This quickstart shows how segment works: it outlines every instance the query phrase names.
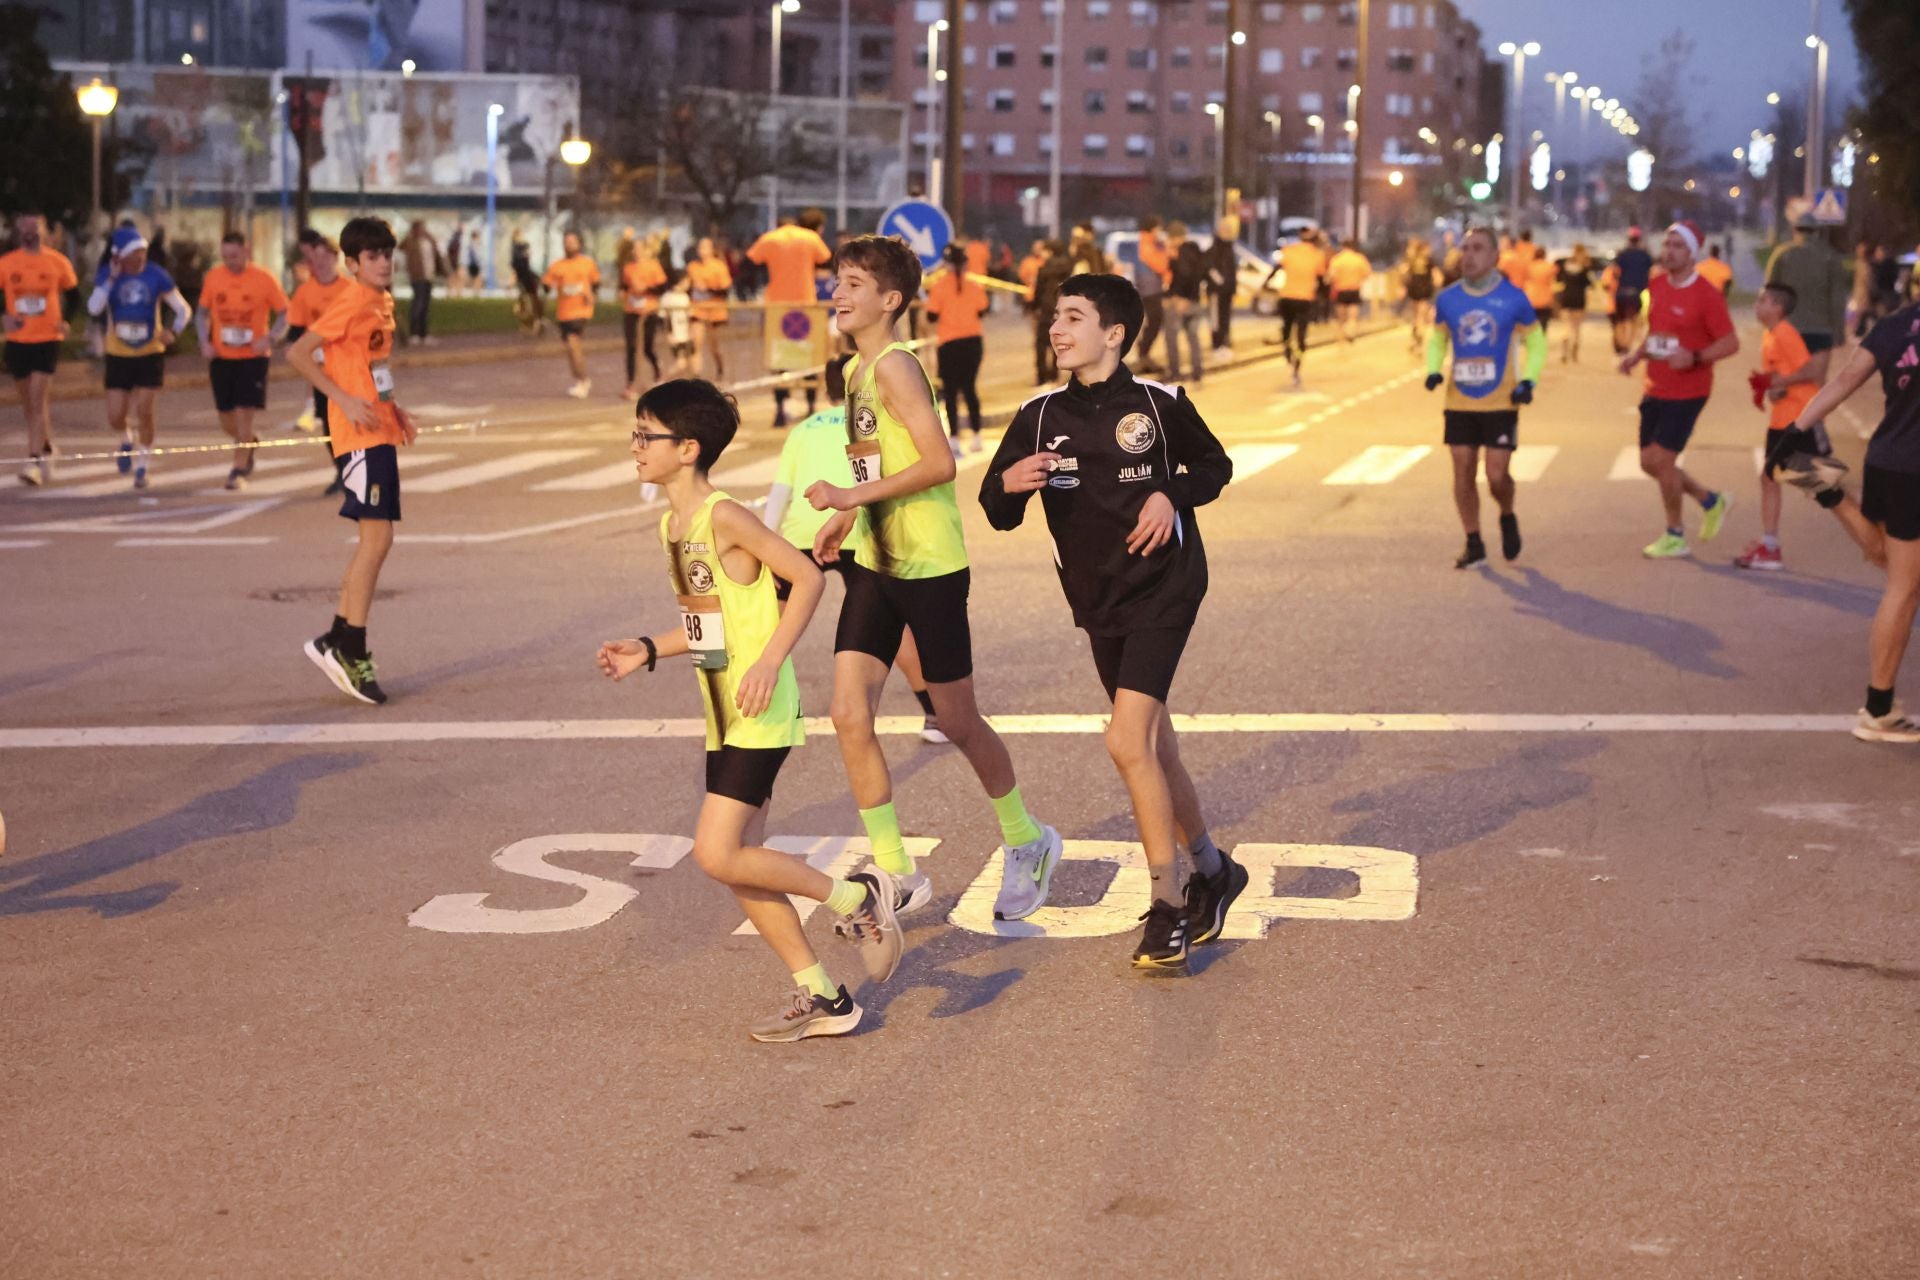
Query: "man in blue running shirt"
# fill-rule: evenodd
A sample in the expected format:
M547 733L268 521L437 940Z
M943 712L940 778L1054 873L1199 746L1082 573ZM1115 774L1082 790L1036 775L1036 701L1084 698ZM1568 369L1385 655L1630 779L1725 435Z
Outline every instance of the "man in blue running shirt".
M1508 466L1517 443L1518 406L1529 404L1548 355L1546 337L1524 292L1497 271L1498 245L1489 229L1472 228L1461 243L1463 279L1441 291L1436 301L1436 324L1428 334L1426 388L1431 391L1448 382L1444 438L1452 456L1455 501L1466 535L1466 547L1454 566L1461 569L1487 560L1479 522L1478 474L1482 449L1489 491L1499 505L1503 555L1510 562L1521 552L1521 537L1514 509L1515 485ZM1524 368L1520 366L1513 348L1516 339L1525 344ZM1443 371L1449 344L1453 352L1450 378Z
M1624 355L1638 345L1642 331L1643 295L1648 288L1654 263L1652 256L1643 245L1643 237L1639 226L1629 227L1626 247L1613 259L1617 273L1612 320L1616 355Z

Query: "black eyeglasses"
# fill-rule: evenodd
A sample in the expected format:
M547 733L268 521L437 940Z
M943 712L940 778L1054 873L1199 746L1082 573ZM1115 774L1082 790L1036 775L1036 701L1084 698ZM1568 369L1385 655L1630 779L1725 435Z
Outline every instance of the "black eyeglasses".
M639 445L649 444L655 441L675 441L684 439L684 437L669 433L649 433L641 429L636 428L631 434L632 444Z

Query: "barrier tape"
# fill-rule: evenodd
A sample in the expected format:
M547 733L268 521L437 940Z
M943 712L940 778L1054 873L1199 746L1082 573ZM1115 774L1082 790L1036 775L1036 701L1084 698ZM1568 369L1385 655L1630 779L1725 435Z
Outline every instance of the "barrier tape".
M149 457L176 456L231 452L237 449L270 449L304 447L317 443L331 443L328 434L303 434L292 438L175 446L155 446L146 451ZM823 375L825 365L807 369L782 372L726 385L721 389L731 394L796 384ZM476 433L494 424L485 419L417 427L416 436L461 432ZM108 451L57 455L54 460L60 464L96 461L115 461L122 455L118 447ZM28 456L0 459L0 469L34 465L38 459ZM933 339L919 339L905 345L916 351L932 344Z

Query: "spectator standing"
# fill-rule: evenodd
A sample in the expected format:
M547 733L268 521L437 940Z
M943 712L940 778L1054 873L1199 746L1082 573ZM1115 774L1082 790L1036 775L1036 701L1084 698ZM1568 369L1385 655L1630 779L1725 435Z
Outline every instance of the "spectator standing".
M411 224L403 247L411 289L411 299L408 316L408 342L412 345L426 345L430 342L429 330L431 301L435 279L443 269L444 261L439 247L423 222L415 220Z

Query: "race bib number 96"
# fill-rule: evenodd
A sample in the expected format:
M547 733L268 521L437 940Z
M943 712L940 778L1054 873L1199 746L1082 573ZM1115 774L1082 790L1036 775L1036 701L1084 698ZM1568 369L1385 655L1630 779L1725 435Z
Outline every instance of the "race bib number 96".
M877 480L881 477L880 448L878 443L865 442L847 445L847 454L855 484L866 484Z

